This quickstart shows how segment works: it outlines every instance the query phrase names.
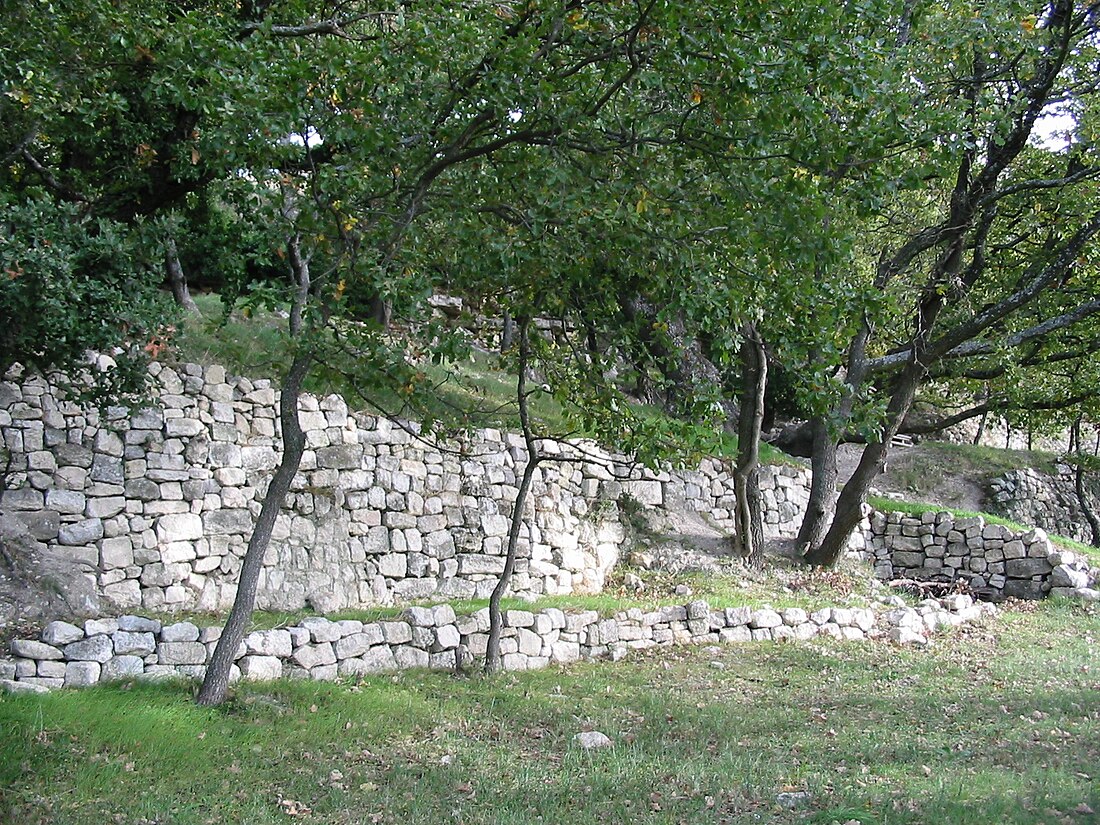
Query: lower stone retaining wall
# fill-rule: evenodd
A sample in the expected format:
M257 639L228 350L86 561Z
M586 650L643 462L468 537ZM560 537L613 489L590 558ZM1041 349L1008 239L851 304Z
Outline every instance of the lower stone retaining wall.
M716 644L761 641L805 640L821 635L848 640L887 638L900 643L924 644L930 632L997 613L991 604L975 604L968 596L953 596L908 609L895 597L885 597L877 610L869 608L781 609L741 607L713 609L703 600L646 611L633 608L603 619L594 611L568 613L554 608L505 611L501 646L505 670L530 670L582 660L619 659L633 650L684 644ZM290 628L250 632L239 649L232 677L262 680L284 677L330 680L386 671L417 668L450 669L484 658L489 626L488 609L460 617L448 604L408 608L396 620L366 623L311 617ZM13 691L87 686L114 679L179 677L202 678L222 628L199 627L187 621L166 625L159 621L130 615L115 619L89 620L80 625L57 621L46 626L39 640L15 640L11 644L12 660L0 661L0 687Z
M897 512L874 512L870 521L867 555L880 579L910 578L918 580L965 581L977 593L986 598L1016 597L1036 600L1049 594L1097 600L1100 594L1095 588L1100 576L1100 569L1091 569L1084 558L1072 552L1054 548L1043 530L1039 528L1018 532L1001 525L987 524L981 516L959 518L948 512L926 512L917 517Z

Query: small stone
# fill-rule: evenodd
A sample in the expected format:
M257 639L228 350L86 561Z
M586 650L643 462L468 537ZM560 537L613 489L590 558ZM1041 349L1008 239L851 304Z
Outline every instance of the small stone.
M612 747L612 741L608 736L598 731L586 731L576 734L573 738L583 750L591 750Z
M789 792L779 793L776 797L776 803L780 806L791 810L804 807L810 803L812 796L809 792L803 791L797 792Z

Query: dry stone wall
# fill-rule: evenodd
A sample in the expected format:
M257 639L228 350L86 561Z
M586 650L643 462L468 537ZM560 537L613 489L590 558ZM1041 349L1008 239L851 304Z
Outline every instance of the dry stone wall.
M1090 527L1081 509L1070 468L1061 466L1057 475L1044 474L1030 468L1010 471L991 481L989 493L990 511L1018 523L1040 526L1051 533L1087 543L1092 540ZM1100 511L1100 485L1093 479L1085 487L1089 502L1095 511Z
M927 512L917 517L897 512L876 512L871 516L867 555L874 565L876 576L884 580L903 578L928 581L964 581L977 593L988 598L1012 597L1038 599L1050 594L1093 600L1100 599L1097 584L1100 579L1100 569L1091 569L1084 558L1074 553L1054 548L1042 528L1018 532L1002 525L988 524L979 516L961 518L947 512Z
M51 560L53 580L74 615L115 615L129 611L224 610L231 604L246 543L279 454L278 393L268 381L227 376L222 367L152 365L161 392L158 407L135 411L113 408L101 415L64 401L42 379L0 382L0 432L13 461L0 507L5 536L21 531L18 547ZM265 560L258 600L259 608L329 612L343 608L431 599L487 597L503 567L506 535L516 493L516 473L527 460L521 438L487 429L460 440L432 443L385 419L351 413L340 396L304 397L299 412L308 446ZM547 462L540 466L525 517L512 593L529 596L598 591L618 557L624 536L616 503L626 494L645 507L687 508L704 514L718 527L732 529L733 488L730 466L707 460L696 472L650 473L584 444L565 448L584 461ZM793 536L807 500L808 472L774 466L761 473L768 536Z
M968 596L953 596L909 607L896 603L867 607L826 608L810 612L800 608L736 607L713 609L703 600L644 611L636 607L604 618L594 611L567 613L557 609L505 611L501 646L503 667L508 670L533 670L580 660L619 659L635 650L674 645L806 640L819 636L855 641L886 638L902 644L925 644L935 631L997 613L991 604L975 604ZM412 668L452 669L483 659L488 636L488 609L460 617L448 604L409 608L392 621L365 622L308 617L293 627L249 633L238 650L232 678L262 680L285 677L327 680ZM41 691L63 687L83 687L110 680L175 677L202 678L222 628L197 626L189 621L163 625L160 621L129 615L114 619L89 620L81 624L56 621L46 626L39 639L13 640L10 659L0 661L0 688L10 691Z

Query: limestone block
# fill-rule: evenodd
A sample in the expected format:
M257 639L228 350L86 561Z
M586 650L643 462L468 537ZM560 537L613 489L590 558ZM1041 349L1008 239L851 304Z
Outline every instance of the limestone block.
M58 542L63 545L70 546L81 546L90 545L103 538L104 534L103 522L97 518L90 518L71 524L62 525L58 532Z
M429 654L425 651L415 647L407 645L399 645L392 649L395 665L398 669L429 668Z
M1046 558L1010 558L1005 563L1006 574L1011 578L1028 578L1038 575L1045 575L1051 573L1053 569Z
M505 627L522 628L530 628L534 623L534 614L528 611L518 610L505 610L502 614L503 623Z
M64 676L64 686L77 688L90 686L95 684L99 681L101 673L101 666L99 662L93 661L73 661L66 664Z
M15 639L11 643L10 648L12 655L26 659L43 660L59 660L64 658L62 651L51 645L39 641Z
M157 521L156 528L157 539L163 543L188 542L203 538L203 521L199 515L191 513L178 513L161 516Z
M199 640L199 628L194 624L186 621L164 626L160 633L160 641L165 642L193 642Z
M111 638L106 635L96 635L80 641L73 642L65 646L64 651L65 658L70 661L87 661L105 663L114 657L114 650Z
M201 518L202 530L209 535L249 535L253 526L253 516L248 509L222 509L204 513Z
M61 621L55 621L48 624L42 631L41 640L49 645L62 646L84 638L85 634L83 629L67 622Z
M506 559L502 556L494 556L475 554L461 554L456 557L458 562L458 573L463 576L474 575L498 575L503 572Z
M146 632L155 634L161 632L162 624L160 621L132 615L125 615L118 618L117 622L119 630L130 632Z
M311 616L303 619L299 622L299 626L308 630L312 641L316 643L327 643L334 642L342 638L341 628L338 624L322 617L315 617Z
M384 642L391 645L399 645L407 643L412 640L412 631L410 625L405 622L379 622L378 625L381 631Z
M432 652L436 652L457 648L461 642L460 634L454 624L447 624L436 628L435 635L435 640L431 647ZM541 647L541 639L538 646Z
M754 629L774 628L783 625L783 620L780 614L774 610L763 608L752 612L749 623L750 627Z
M337 661L331 642L325 642L317 644L307 644L296 649L291 658L293 662L304 669L311 670L316 667L326 665L334 665Z
M145 656L154 653L156 642L153 632L131 632L119 630L111 636L116 656L127 655Z
M82 492L59 489L51 489L46 491L45 506L62 514L71 515L79 515L84 513L86 502L86 497Z
M241 659L239 665L241 670L242 678L252 681L265 681L281 678L283 674L283 661L276 656L268 655L247 655Z
M752 639L752 632L746 623L734 626L723 628L718 631L719 640L723 643L734 643L747 642Z
M12 694L23 693L48 693L51 687L37 682L25 679L17 681L8 679L0 679L0 687L4 692Z
M431 608L411 606L403 611L402 616L408 624L417 627L433 627L435 623L435 617Z
M53 660L38 661L35 675L42 678L64 678L66 669L66 662Z
M124 484L125 476L123 462L120 458L103 454L95 454L90 472L90 476L92 480L111 484L120 485Z
M408 567L406 555L399 553L392 553L379 557L377 564L379 573L385 577L400 579L405 577Z
M113 658L102 664L100 676L100 681L107 681L124 679L142 675L144 671L144 663L141 657L133 655L121 655Z
M788 608L779 612L784 624L788 626L795 626L803 624L809 621L808 613L804 610L799 608Z
M188 438L196 436L206 432L206 427L200 420L193 418L170 418L165 421L164 427L164 431L167 436L171 438Z
M1089 583L1089 577L1087 571L1079 570L1065 564L1060 564L1053 568L1050 582L1052 587L1063 588L1087 588Z

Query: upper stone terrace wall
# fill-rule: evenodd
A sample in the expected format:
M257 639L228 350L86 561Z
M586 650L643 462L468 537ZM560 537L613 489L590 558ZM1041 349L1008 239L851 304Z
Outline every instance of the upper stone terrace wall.
M278 393L268 381L229 377L222 367L152 365L162 391L157 408L131 411L115 407L102 416L64 401L42 379L0 382L0 432L12 459L7 490L0 501L6 536L21 530L24 544L69 569L58 581L81 591L78 612L93 616L131 611L224 610L232 603L241 560L267 484L279 456ZM441 443L424 440L385 419L350 413L342 398L306 396L299 407L308 446L265 560L258 601L260 608L290 610L308 606L319 611L427 598L454 599L488 596L503 566L506 535L526 452L520 437L490 429ZM540 466L528 505L512 592L531 595L598 591L619 555L624 535L615 501L627 494L645 506L701 511L717 526L732 529L733 486L730 466L711 459L692 472L652 474L584 444L585 462L548 462ZM808 471L773 466L761 472L767 536L794 536L807 499Z

